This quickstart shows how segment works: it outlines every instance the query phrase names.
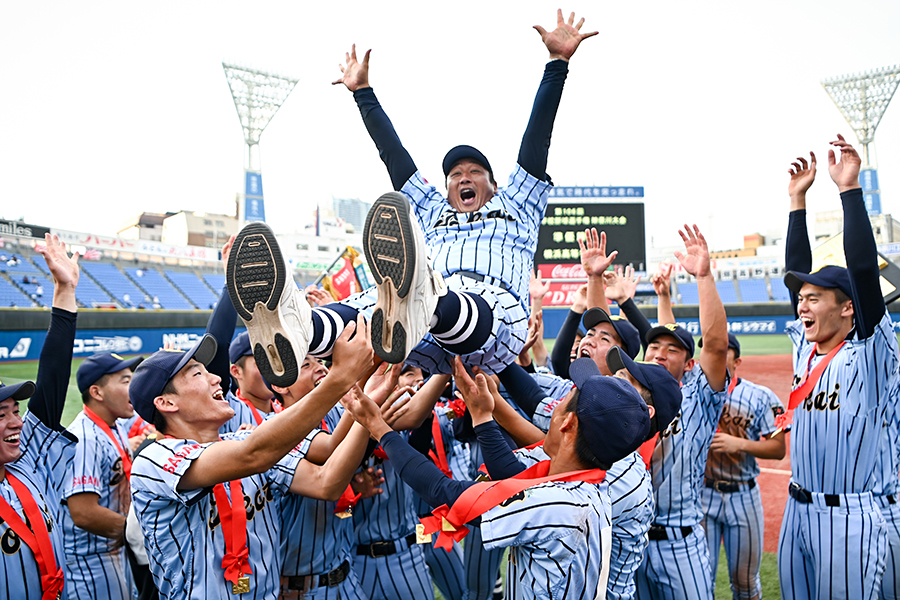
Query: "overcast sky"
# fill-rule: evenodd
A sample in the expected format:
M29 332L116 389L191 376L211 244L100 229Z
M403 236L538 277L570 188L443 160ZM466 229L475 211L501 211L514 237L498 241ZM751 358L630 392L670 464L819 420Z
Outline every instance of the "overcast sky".
M447 149L459 143L473 144L488 156L502 184L512 168L547 54L532 24L555 27L555 6L543 1L472 2L152 2L0 2L0 169L3 184L0 215L34 224L113 235L123 221L143 211L231 212L243 175L243 136L221 65L223 60L298 77L300 82L262 136L261 151L267 218L278 232L292 232L310 221L317 202L329 203L332 196L373 200L390 188L390 181L348 91L331 83L350 44L372 49L370 80L400 136L426 178L441 181L440 161ZM714 250L741 246L743 234L782 228L786 222L788 163L800 153L816 150L822 169L809 197L810 211L839 209L838 195L825 169L827 143L838 131L857 141L820 83L823 78L900 63L900 1L803 1L741 2L575 2L561 7L587 19L583 31L600 30L574 55L555 127L548 169L556 184L644 186L648 235L657 246L677 243L676 228L687 219L708 232ZM884 211L900 214L900 99L895 99L876 132L876 148Z

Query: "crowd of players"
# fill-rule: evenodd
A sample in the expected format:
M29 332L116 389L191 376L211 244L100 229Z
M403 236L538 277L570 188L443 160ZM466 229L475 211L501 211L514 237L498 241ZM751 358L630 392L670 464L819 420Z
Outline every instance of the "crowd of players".
M798 318L787 330L794 343L794 388L786 411L774 393L739 377L740 344L728 330L702 233L686 224L680 232L686 248L675 257L698 282L701 339L698 359L693 336L674 323L666 269L652 279L660 301L657 327L633 303L636 280L630 270L616 271L603 234L589 229L579 244L587 278L549 354L543 344L541 301L549 288L529 275L551 178L545 173L550 136L570 58L588 34L560 12L553 32L536 27L550 54L510 182L499 189L487 157L468 145L453 148L443 161L447 199L421 176L368 84L369 54L348 53L339 83L350 89L396 189L377 200L367 219L363 243L377 286L337 304L320 290L297 291L270 229L257 223L246 226L223 250L228 282L203 338L188 352L161 350L142 360L101 353L83 361L75 377L85 408L66 430L60 423L71 367L76 318L77 258L49 234L41 251L55 282L51 321L35 382L0 386L0 593L10 598L324 598L432 598L435 586L447 600L507 598L711 598L723 540L734 598L759 598L763 524L756 458L783 458L790 427L792 476L778 550L781 591L785 598L895 597L900 545L898 523L898 344L880 292L876 250L858 182L859 156L840 136L829 152L829 172L843 198L846 268L830 266L812 272L804 199L817 174L815 156L792 163L785 280ZM20 418L19 402L28 399L28 414ZM508 552L506 575L500 578L500 562ZM248 329L234 336L238 316Z

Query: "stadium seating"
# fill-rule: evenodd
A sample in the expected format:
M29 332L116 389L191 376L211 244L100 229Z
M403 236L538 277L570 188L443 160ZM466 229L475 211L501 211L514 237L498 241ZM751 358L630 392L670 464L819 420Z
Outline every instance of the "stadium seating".
M225 286L225 275L221 274L204 274L203 278L206 283L212 290L216 296L218 298Z
M89 308L102 304L109 304L115 302L109 294L99 287L95 281L88 275L81 275L78 286L76 289L76 299L81 306ZM42 273L49 276L49 270L43 255L33 255L30 258ZM47 290L52 288L44 284L45 294ZM83 258L79 264L83 267L85 263Z
M29 297L3 277L0 277L0 307L6 308L11 307L24 307L31 308L35 305Z
M745 279L738 281L740 289L741 302L746 303L764 303L769 302L769 294L767 285L765 279Z
M18 275L32 274L36 274L39 272L36 266L23 256L17 254L17 262L13 264L9 264L12 258L11 254L7 261L0 261L0 272L6 272L10 277L18 282L21 278Z
M158 303L159 308L171 310L194 310L196 307L165 279L160 272L153 269L145 269L133 268L125 270L132 280L151 297L151 307Z
M716 286L720 297L723 304L737 304L739 301L733 279L727 279L716 282Z
M113 264L97 262L82 262L80 268L107 290L125 308L150 307L152 297L146 297L145 292L140 289ZM124 298L128 295L128 301Z
M208 285L195 274L191 272L179 272L168 270L163 273L175 286L183 294L197 307L201 309L209 309L213 308L218 300L218 296L210 289Z
M679 304L699 304L699 297L696 282L682 282L677 284L677 291L680 296Z
M770 280L773 299L776 302L790 302L789 290L785 286L781 277L771 277Z

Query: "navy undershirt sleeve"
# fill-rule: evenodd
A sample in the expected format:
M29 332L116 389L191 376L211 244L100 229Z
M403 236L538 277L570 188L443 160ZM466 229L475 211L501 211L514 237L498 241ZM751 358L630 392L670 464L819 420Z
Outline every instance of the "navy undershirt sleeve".
M805 209L799 209L790 212L785 244L785 271L793 271L805 273L810 273L812 266L812 256L807 229ZM795 317L799 316L797 310L798 299L796 293L790 292Z
M51 320L45 341L41 350L37 375L35 383L35 392L29 401L28 408L49 429L61 432L72 440L77 439L67 432L60 422L65 404L67 391L71 375L72 360L75 335L77 314L53 306L51 313Z
M207 366L208 371L222 378L222 388L227 391L231 389L231 382L229 348L234 334L237 318L237 314L226 287L222 293L209 319L206 332L214 337L217 343L217 350L214 357Z
M553 368L554 373L563 378L567 379L571 360L570 354L583 314L575 312L570 309L558 334L550 358Z
M646 337L647 332L652 328L650 321L637 306L633 300L630 298L624 302L619 304L619 308L631 324L635 326L638 330L643 350L646 351L647 346Z
M539 404L546 396L544 392L529 374L520 366L516 363L512 363L498 374L499 379L515 403L532 419Z
M568 70L568 62L560 59L548 62L545 68L542 80L536 95L529 121L522 139L517 161L528 173L542 181L549 181L546 170L552 131Z
M391 461L396 471L404 482L408 485L427 503L431 506L438 507L445 504L452 505L467 488L477 483L473 481L459 481L448 478L433 464L420 453L414 449L396 432L390 432L381 437L381 446Z
M841 193L844 217L844 251L848 268L857 334L859 339L865 339L871 336L884 315L886 309L881 292L877 250L871 225L866 209L862 190L858 188Z
M353 94L365 126L371 138L375 143L381 159L386 166L394 189L399 191L405 183L417 170L416 166L408 152L403 146L391 122L379 102L372 88L357 89Z
M474 429L481 446L482 455L484 463L492 480L497 480L510 478L525 470L524 466L520 463L504 438L502 430L494 420L474 426Z

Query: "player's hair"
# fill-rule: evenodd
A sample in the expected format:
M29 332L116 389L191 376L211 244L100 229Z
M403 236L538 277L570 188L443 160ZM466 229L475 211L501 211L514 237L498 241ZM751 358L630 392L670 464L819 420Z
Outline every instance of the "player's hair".
M107 383L109 379L111 374L105 374L96 381L91 386L96 385L101 387ZM82 400L85 405L88 401L92 399L90 392L90 385L88 388L82 392Z
M611 465L601 462L594 454L587 443L586 435L583 429L579 426L576 434L575 445L576 456L582 464L595 468L608 471ZM573 387L573 394L566 406L565 411L577 414L577 404L579 396L579 390Z
M244 366L249 355L244 355L240 357L239 356L238 360L233 363L234 365L239 367L244 370Z
M166 419L163 413L158 410L154 410L153 415L153 420L152 424L159 433L166 434L167 424ZM160 395L177 395L177 390L174 381L174 377L168 380Z
M640 389L636 388L642 398L648 406L655 406L653 400L652 394L648 388L641 386ZM650 430L647 439L651 438L659 432L659 425L656 412L654 410L654 414L650 421Z
M833 290L837 304L840 305L848 301L853 300L841 289L836 287L831 289Z

